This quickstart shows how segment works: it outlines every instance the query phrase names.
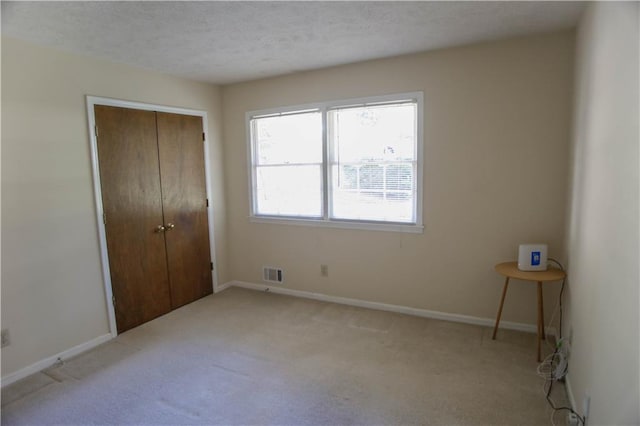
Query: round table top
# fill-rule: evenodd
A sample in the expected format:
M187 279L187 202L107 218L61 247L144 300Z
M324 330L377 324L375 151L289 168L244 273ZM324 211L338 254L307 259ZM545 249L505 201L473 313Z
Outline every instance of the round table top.
M523 271L518 269L517 262L513 261L514 262L506 262L495 265L495 270L502 275L511 278L537 282L563 280L566 277L566 273L559 269L551 267L544 271Z

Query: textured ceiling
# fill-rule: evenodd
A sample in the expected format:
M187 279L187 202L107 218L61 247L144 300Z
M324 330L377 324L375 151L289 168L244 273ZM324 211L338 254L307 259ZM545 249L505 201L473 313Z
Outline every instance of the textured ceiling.
M566 29L576 25L583 7L580 2L364 2L319 2L313 1L289 2L20 2L2 1L2 33L8 36L76 53L198 80L223 84L354 62L507 37Z

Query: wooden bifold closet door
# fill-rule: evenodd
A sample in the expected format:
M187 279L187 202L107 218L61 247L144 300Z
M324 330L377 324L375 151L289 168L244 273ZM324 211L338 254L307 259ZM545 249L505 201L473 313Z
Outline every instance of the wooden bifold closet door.
M97 105L94 109L96 122L98 155L109 264L118 332L122 332L162 315L176 308L212 293L211 269L205 179L202 117Z

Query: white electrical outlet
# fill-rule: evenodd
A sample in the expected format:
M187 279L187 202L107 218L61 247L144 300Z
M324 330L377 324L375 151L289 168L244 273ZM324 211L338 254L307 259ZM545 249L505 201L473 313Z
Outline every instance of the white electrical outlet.
M1 332L1 347L4 348L4 347L9 345L10 343L10 339L9 330L7 329L2 329Z

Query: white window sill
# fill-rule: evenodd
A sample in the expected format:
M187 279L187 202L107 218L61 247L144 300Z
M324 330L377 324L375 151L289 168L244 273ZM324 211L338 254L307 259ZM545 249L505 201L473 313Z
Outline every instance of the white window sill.
M424 225L410 224L388 223L372 222L325 220L313 219L284 218L268 216L249 216L249 221L253 223L263 223L285 225L302 226L360 230L377 231L397 232L404 233L423 233Z

